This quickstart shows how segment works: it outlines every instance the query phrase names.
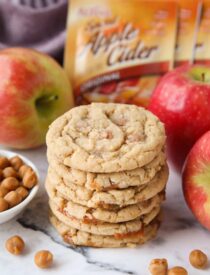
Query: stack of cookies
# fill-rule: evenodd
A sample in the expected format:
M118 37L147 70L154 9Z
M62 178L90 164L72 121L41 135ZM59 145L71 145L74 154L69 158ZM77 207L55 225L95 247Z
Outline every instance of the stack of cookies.
M49 169L46 181L46 189L49 195L50 215L51 222L66 242L76 245L99 247L113 247L134 246L138 244L142 244L155 237L160 223L160 213L161 203L164 199L165 188L168 177L168 169L164 153L165 139L164 125L153 115L144 109L133 105L93 103L86 106L80 106L72 109L53 122L48 132L47 137Z

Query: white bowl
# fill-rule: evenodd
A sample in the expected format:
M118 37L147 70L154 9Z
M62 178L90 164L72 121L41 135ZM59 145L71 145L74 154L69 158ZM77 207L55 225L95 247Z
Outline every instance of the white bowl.
M29 195L19 204L9 209L2 212L0 212L0 224L4 223L10 220L22 212L25 208L31 201L35 196L39 188L39 173L35 165L28 159L20 154L5 150L0 150L0 156L4 156L8 158L10 158L14 156L19 156L23 161L33 169L37 176L38 180L38 184L33 187L30 191Z

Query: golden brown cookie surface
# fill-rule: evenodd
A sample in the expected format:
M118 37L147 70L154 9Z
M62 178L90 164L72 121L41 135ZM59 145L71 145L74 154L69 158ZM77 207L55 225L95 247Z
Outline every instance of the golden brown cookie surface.
M93 103L92 104L78 107L72 109L56 120L52 123L47 135L47 140L48 150L52 151L58 157L61 162L70 167L84 171L100 173L120 172L126 170L131 170L145 165L152 161L161 151L165 143L165 132L163 124L159 120L159 119L144 109L133 105Z
M137 245L142 244L152 239L156 236L158 228L160 223L158 219L149 225L144 227L144 229L132 234L113 236L96 235L76 229L72 227L68 226L60 221L52 214L50 214L50 220L53 225L58 232L63 238L64 241L70 244L80 246L103 247L134 247Z

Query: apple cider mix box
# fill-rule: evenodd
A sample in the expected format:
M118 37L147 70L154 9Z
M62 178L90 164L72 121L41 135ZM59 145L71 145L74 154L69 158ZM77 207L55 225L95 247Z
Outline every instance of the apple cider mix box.
M195 48L196 37L197 35L200 18L201 10L201 6L202 2L199 0L164 0L167 1L171 1L177 3L178 13L178 22L176 38L176 42L174 51L174 68L185 64L193 63ZM120 98L126 99L126 102L147 107L150 97L158 82L162 75L149 75L138 78L138 86L139 92L136 93L134 97L126 98L126 94L130 95L129 90L131 89L127 89L129 93L124 92L124 96ZM136 89L135 85L133 89Z
M178 25L176 45L175 52L175 67L185 64L189 63L193 63L194 52L195 48L196 40L200 18L201 10L201 1L199 0L172 0L170 1L175 1L178 5Z
M198 33L195 53L195 63L208 64L210 64L210 1L204 1L203 5L202 12L201 20Z
M113 102L134 103L138 105L147 106L150 95L161 75L165 73L173 67L174 53L177 23L177 3L168 1L115 0L70 0L67 27L67 36L65 52L64 65L73 87L75 98L77 104L86 104L92 102Z

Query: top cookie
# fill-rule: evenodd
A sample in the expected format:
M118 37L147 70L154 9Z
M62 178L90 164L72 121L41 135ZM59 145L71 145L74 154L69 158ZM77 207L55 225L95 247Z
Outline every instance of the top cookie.
M65 165L79 170L98 173L104 173L117 172L134 169L143 166L153 160L161 151L165 143L165 133L163 124L152 114L144 109L134 105L116 104L93 103L89 105L75 107L54 121L51 125L47 135L47 140L48 150L52 151Z

